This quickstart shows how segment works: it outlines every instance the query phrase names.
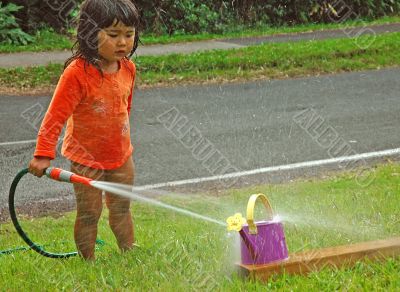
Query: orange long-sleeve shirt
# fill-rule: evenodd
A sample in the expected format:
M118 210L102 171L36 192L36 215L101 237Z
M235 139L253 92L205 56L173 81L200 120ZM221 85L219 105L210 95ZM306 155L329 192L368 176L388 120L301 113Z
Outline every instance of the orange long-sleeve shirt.
M112 169L120 167L132 153L133 149L130 138L130 132L129 117L136 69L132 62L124 59L119 62L119 70L114 73L103 73L103 77L93 65L84 66L84 59L80 58L73 61L64 71L59 81L50 104L39 131L34 156L43 156L54 159L56 155L56 148L58 139L65 122L67 122L61 153L70 160L96 169Z

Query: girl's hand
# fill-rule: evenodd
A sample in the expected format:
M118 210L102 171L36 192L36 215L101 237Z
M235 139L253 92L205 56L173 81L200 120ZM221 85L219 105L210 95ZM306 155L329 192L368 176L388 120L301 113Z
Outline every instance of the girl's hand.
M39 177L43 176L44 172L44 170L50 166L50 161L51 159L47 157L35 157L30 161L29 165L28 170L29 168L29 172L38 177Z

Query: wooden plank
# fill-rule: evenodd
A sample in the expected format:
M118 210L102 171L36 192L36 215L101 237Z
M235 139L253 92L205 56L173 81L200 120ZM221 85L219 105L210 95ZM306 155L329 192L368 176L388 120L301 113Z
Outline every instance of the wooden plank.
M290 254L288 259L280 262L271 263L264 265L245 265L239 264L241 274L251 278L266 281L274 274L281 274L285 272L287 274L306 274L313 271L317 271L326 267L331 267L336 268L353 266L356 262L367 259L378 260L390 257L400 256L400 237L389 239L359 243L350 245L332 247Z

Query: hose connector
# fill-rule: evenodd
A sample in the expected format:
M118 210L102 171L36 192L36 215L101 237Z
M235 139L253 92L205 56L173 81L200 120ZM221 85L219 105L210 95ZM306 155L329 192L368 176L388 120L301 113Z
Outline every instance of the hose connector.
M78 183L82 184L89 185L92 180L92 179L75 174L69 171L64 170L60 168L52 167L48 167L45 171L46 176L54 180L71 183Z
M59 168L54 167L50 167L45 170L45 172L46 176L54 180L66 182L71 182L71 178L74 174L73 173Z

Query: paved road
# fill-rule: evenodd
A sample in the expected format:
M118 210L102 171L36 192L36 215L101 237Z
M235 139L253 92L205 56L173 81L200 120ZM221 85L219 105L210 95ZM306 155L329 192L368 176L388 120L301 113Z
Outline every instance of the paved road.
M369 35L373 36L376 34L395 32L400 32L400 23L369 26L362 26L355 28L340 29L328 30L300 33L280 34L268 36L213 40L161 45L144 45L138 47L137 56L150 55L163 55L175 53L190 53L198 51L202 51L216 49L233 49L251 45L255 45L263 43L292 42L312 40L319 40L333 38L345 38ZM64 63L71 55L70 51L43 52L33 53L29 52L9 54L0 54L0 68L35 66L53 63Z
M195 158L192 152L196 152L184 139L176 138L163 124L177 116L183 119L184 128L191 126L196 129L205 142L209 141L213 147L235 167L242 170L329 158L328 149L315 141L316 133L322 129L333 129L341 140L341 145L346 145L355 152L360 153L396 148L400 146L399 110L400 106L400 84L399 79L400 69L389 69L378 71L373 71L288 80L265 81L233 84L150 89L137 91L134 102L132 136L136 147L135 158L137 169L136 185L140 185L215 175L206 168L199 157ZM50 97L13 97L1 96L0 101L0 170L0 206L5 204L10 181L19 169L25 167L31 156L34 148L34 143L8 144L7 142L35 139L37 127L40 123L40 113L28 109L46 108ZM19 191L29 198L43 198L67 196L72 192L68 185L31 178ZM307 110L324 121L319 127L309 127L309 133L300 127L295 117L306 117ZM54 164L63 167L68 165L61 159L57 159ZM170 115L164 115L161 121L157 117L169 111ZM278 174L285 177L285 171ZM338 153L339 156L347 153Z

